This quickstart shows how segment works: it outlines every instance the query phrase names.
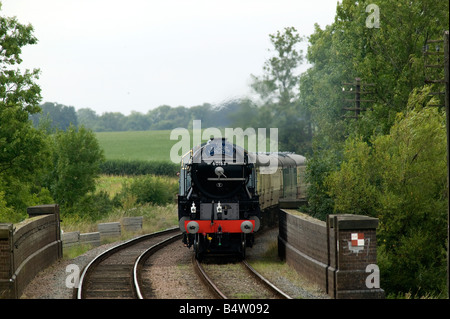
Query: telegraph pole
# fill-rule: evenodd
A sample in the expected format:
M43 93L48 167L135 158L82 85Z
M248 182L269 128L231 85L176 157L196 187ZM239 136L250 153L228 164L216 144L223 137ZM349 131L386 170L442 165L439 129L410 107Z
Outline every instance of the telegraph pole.
M375 100L363 99L360 97L365 94L373 94L374 92L366 89L366 87L374 87L374 84L368 83L362 83L361 78L357 77L353 83L342 83L343 86L351 86L349 90L345 90L345 87L342 88L343 93L355 94L353 99L344 99L345 102L350 102L354 105L349 107L347 106L342 108L343 111L351 111L355 113L352 115L343 115L344 118L354 118L358 119L361 113L361 111L365 111L367 109L364 107L362 107L361 103L371 102L375 102Z
M424 83L440 85L444 84L444 91L433 92L429 95L436 95L444 97L444 104L439 104L431 105L429 106L445 107L446 119L447 151L447 210L447 289L448 297L450 297L450 260L449 256L450 240L450 128L449 89L449 32L448 30L443 33L443 39L435 40L428 40L424 46L425 66L425 71L430 70L431 77L435 77L439 75L435 71L433 75L432 69L442 70L442 66L444 69L444 79L440 78L434 79L426 78ZM443 53L440 49L440 45L436 44L435 51L429 51L429 44L443 43ZM442 65L441 58L443 55L443 63Z
M450 189L449 185L450 171L449 161L450 151L450 142L449 133L450 129L449 127L450 123L449 96L450 96L449 91L449 32L448 30L444 32L444 64L445 98L446 121L447 135L447 193L448 199L447 222L448 222L447 227L447 280L448 298L450 298L450 287L449 280L450 276L449 271L449 260L450 238Z

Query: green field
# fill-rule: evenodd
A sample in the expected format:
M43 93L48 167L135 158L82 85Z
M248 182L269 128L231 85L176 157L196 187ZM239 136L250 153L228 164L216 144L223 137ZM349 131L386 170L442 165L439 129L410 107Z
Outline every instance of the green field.
M170 161L170 154L171 148L180 140L170 140L171 130L155 130L153 131L134 131L112 132L95 132L96 135L101 147L104 149L106 160L134 160L157 161ZM191 132L190 136L192 145L193 132ZM267 149L269 149L269 139L267 139Z
M170 130L163 130L161 131L137 131L115 132L97 132L96 135L101 147L104 149L106 159L110 160L114 159L129 160L163 161L170 161L170 151L172 147L178 141L174 140L170 140Z

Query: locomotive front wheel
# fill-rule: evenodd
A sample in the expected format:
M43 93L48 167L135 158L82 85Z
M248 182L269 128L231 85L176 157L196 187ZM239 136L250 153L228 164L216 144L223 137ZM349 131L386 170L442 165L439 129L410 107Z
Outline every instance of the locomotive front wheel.
M195 256L197 260L201 260L203 256L203 253L201 251L200 237L198 233L196 235L195 233L194 244L194 248Z

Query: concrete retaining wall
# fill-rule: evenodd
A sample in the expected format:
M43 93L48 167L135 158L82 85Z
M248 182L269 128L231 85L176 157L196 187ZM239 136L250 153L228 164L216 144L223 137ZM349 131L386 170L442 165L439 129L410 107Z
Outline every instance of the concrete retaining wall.
M122 225L125 231L129 231L131 232L141 230L143 225L143 216L138 216L140 217L124 217L122 220Z
M120 237L121 233L121 224L118 222L109 222L107 223L102 223L98 224L98 231L100 234L100 238L103 238Z
M97 225L98 232L84 233L80 233L79 231L69 232L64 232L62 235L63 247L70 247L74 245L81 244L89 244L93 246L98 246L101 244L101 240L113 238L120 237L122 233L122 229L125 231L133 232L141 230L143 225L143 216L139 216L137 217L125 217L119 222L115 222L101 223Z
M79 244L89 244L95 247L95 246L99 246L101 243L101 236L99 232L93 232L89 233L84 233L80 234Z

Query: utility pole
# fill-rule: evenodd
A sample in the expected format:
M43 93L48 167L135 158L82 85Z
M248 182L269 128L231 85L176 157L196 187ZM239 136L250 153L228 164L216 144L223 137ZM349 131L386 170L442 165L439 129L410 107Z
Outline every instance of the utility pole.
M375 102L374 100L362 99L361 96L365 94L373 94L374 92L366 89L366 87L374 87L374 84L366 83L361 83L361 78L357 77L354 83L342 83L343 87L342 88L343 93L354 94L354 99L344 99L345 102L350 102L354 105L350 106L342 107L342 110L346 112L351 111L352 113L341 116L344 118L354 118L358 119L362 111L364 111L368 108L361 106L361 103L370 102ZM346 86L350 86L350 88L346 90Z
M449 256L450 240L450 187L449 183L450 181L450 118L449 99L450 95L449 92L449 32L448 30L443 33L443 39L435 40L428 40L423 50L425 58L425 71L435 69L439 72L444 67L444 79L440 78L434 79L426 78L424 83L440 85L438 84L445 85L444 91L431 92L430 95L437 95L444 98L444 104L439 104L431 105L429 106L445 107L446 119L447 149L447 199L448 203L447 212L447 289L448 297L450 297L450 283L449 279L450 277L450 260ZM435 51L429 51L429 44L435 44ZM439 76L437 73L430 71L431 77ZM439 43L443 43L443 53L440 49ZM443 55L443 64L441 58Z
M450 194L449 189L450 168L449 164L450 148L450 142L449 133L450 129L449 127L450 123L449 96L450 96L449 91L449 32L448 30L444 32L444 69L445 91L445 103L446 117L447 139L447 193L448 199L447 222L448 222L447 227L447 280L448 298L450 298L450 290L449 277L450 279L449 270L449 260L450 238Z

